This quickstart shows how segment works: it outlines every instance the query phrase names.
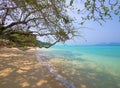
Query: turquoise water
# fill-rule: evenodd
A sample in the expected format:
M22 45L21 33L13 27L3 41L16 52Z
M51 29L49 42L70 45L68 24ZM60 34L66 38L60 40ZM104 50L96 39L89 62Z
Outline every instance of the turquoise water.
M120 46L54 46L49 49L45 49L41 50L41 53L45 54L45 55L49 60L49 62L53 64L56 68L57 72L75 84L76 88L120 88Z

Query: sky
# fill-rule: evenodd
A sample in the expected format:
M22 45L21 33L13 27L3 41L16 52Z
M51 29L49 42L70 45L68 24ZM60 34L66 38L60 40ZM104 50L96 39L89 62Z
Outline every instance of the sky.
M81 38L77 38L74 40L69 41L65 44L83 45L81 44L85 45L83 44L88 45L94 44L107 43L120 43L120 22L118 22L118 19L113 19L115 20L108 20L107 22L103 23L103 24L102 26L97 23L93 22L87 22L85 25L85 27L91 28L89 29L83 29L81 30L82 36Z
M111 43L120 43L120 21L119 23L118 18L117 16L113 16L113 20L108 20L105 22L103 22L102 26L95 22L89 21L82 26L87 27L89 28L83 29L81 31L82 37L80 38L76 38L73 40L68 41L64 44L73 45L90 45L95 44L108 43L106 44ZM75 16L79 18L80 17L76 14L73 14L70 12L68 12Z

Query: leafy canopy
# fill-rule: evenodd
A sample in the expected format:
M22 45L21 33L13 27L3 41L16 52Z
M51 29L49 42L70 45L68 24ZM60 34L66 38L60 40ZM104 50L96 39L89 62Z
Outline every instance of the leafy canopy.
M98 23L102 24L102 21L106 22L104 21L108 20L113 19L113 18L115 15L118 16L118 20L120 21L120 0L70 0L70 4L69 5L75 9L73 10L76 10L80 16L82 24L87 20L97 21ZM82 7L76 7L74 4L76 1L78 5L79 3L79 6L81 5Z
M6 36L10 36L16 32L18 33L16 34L20 34L22 33L27 36L29 34L30 34L41 37L43 43L46 42L51 46L57 43L58 42L64 42L70 39L71 39L79 33L75 26L73 24L75 20L74 17L72 18L70 13L67 11L71 8L74 8L70 11L74 10L78 12L79 18L81 18L80 22L81 26L86 20L92 20L101 23L101 21L105 21L107 19L112 19L113 14L120 16L120 2L119 0L75 0L0 0L0 35L4 36L3 38ZM77 8L75 4L74 4L77 1L79 2L77 3L80 6L78 7ZM67 4L65 3L69 2L69 4Z

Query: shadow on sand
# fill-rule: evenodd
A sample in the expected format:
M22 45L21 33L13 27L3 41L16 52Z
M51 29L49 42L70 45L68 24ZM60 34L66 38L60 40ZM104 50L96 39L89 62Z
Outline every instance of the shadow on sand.
M34 52L24 51L12 49L7 49L8 48L4 49L0 49L0 88L65 88L60 82L53 77L53 75L49 74L51 73L47 71L47 69L39 65L39 64L35 59Z

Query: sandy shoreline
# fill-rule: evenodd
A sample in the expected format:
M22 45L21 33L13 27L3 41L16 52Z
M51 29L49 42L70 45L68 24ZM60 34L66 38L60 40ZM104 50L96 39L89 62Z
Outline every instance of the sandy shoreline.
M39 62L35 59L35 49L33 48L30 49L25 51L20 50L16 48L0 48L0 88L65 88L64 85L57 80L53 76L47 69L41 66Z

